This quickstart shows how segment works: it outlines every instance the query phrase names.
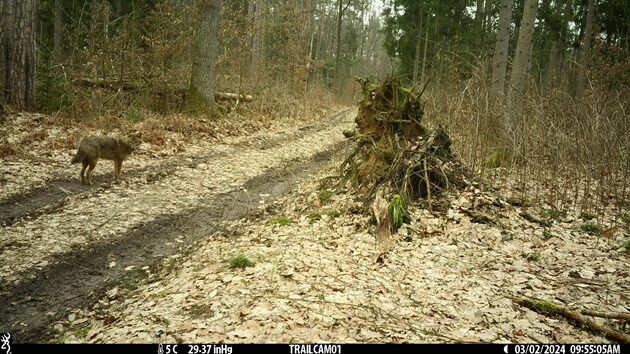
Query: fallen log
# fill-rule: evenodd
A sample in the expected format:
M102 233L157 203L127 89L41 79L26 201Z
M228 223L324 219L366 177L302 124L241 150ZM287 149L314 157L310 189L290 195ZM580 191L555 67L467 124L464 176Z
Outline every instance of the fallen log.
M163 88L155 87L149 89L147 86L135 81L125 81L110 79L96 79L81 77L73 79L73 84L88 87L102 88L114 90L121 90L131 92L146 89L161 95L166 94L171 94L180 95L183 97L187 96L189 89L184 87L167 87ZM216 101L235 100L243 102L249 102L253 101L253 96L251 95L223 92L215 92L214 95Z
M552 302L538 299L522 298L518 298L513 300L518 304L540 313L551 315L559 315L568 319L570 319L594 331L600 332L609 338L624 343L630 343L630 335L613 329L588 318L583 315L583 311L578 312L570 310L562 306Z
M214 95L216 100L238 100L244 102L250 102L253 100L253 96L249 95L240 94L223 92L215 92Z
M599 311L591 310L581 310L580 312L581 314L595 317L599 317L609 319L618 319L628 321L630 321L630 313L618 312Z
M547 227L551 227L552 223L549 221L538 218L525 211L519 213L519 215L528 221L534 223L536 223L542 226Z

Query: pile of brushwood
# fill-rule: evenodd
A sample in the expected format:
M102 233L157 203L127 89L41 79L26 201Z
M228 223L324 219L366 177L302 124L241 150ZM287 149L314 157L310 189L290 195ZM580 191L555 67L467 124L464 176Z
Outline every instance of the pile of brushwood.
M363 93L356 119L357 127L355 131L343 133L348 137L355 140L357 144L355 149L342 165L342 176L341 183L346 184L350 181L360 194L364 196L367 203L372 202L372 208L377 219L389 217L393 219L385 226L396 230L402 223L404 216L404 206L414 202L425 203L428 208L438 211L445 211L449 202L443 197L448 189L466 187L471 176L451 151L451 140L443 127L430 129L422 125L423 105L420 97L422 93L403 87L395 78L389 78L381 83L359 79Z

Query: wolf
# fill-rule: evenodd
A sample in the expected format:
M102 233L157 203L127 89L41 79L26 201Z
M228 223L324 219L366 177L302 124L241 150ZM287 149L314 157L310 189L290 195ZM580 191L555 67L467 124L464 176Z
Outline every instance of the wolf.
M89 136L82 139L77 152L71 161L72 165L81 162L83 166L80 175L82 184L90 185L92 183L91 174L95 167L99 159L113 160L115 169L115 182L118 183L121 179L121 174L122 162L137 148L140 143L140 134L137 133L129 137ZM87 176L84 175L87 168Z

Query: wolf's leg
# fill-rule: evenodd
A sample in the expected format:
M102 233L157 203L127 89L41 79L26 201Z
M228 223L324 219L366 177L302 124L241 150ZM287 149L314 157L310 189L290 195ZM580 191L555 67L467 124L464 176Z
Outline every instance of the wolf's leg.
M88 167L88 163L87 159L84 159L82 162L82 169L80 175L81 179L81 183L84 184L85 184L84 173L87 167Z
M115 170L115 181L118 182L120 181L121 177L120 178L121 171L121 167L122 161L116 160L114 160Z
M96 166L98 160L96 159L89 161L89 167L87 171L87 175L88 185L89 185L92 183L91 174L94 169Z

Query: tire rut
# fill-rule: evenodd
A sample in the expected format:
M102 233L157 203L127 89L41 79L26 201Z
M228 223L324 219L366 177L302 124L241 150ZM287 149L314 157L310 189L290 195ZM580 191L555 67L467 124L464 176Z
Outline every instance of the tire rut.
M270 194L269 199L274 199L286 193L300 180L322 168L339 154L347 152L350 146L346 141L341 141L325 151L314 155L307 161L295 161L288 167L273 169L247 181L242 189L209 197L199 203L197 208L179 213L167 215L138 226L112 239L75 247L71 251L59 256L58 261L38 271L32 278L14 285L0 283L0 296L6 306L0 319L0 331L13 333L16 342L41 342L53 338L52 323L66 317L70 309L87 307L104 295L105 291L116 285L127 283L128 272L124 269L130 266L140 269L145 266L157 267L165 257L182 252L217 229L220 221L258 215L258 200L260 194ZM108 264L112 258L116 260L116 266L109 269Z
M0 200L0 226L9 226L25 218L35 218L45 214L51 214L63 208L67 203L70 196L81 194L97 194L109 188L110 183L101 183L91 186L81 185L76 178L54 178L42 187L38 187L19 195ZM207 154L196 157L194 162L188 163L181 163L181 156L174 157L161 164L148 166L144 168L126 170L125 177L130 179L142 176L146 177L148 183L158 182L164 178L173 174L179 167L193 167L201 162L224 156L229 152L217 151L212 151ZM328 125L337 123L352 109L347 109L339 112L320 124L303 127L290 136L286 136L269 139L262 137L257 146L247 140L229 146L242 149L254 147L265 150L299 139L310 133L325 129ZM113 173L109 172L100 177L102 181L109 181L113 179Z

